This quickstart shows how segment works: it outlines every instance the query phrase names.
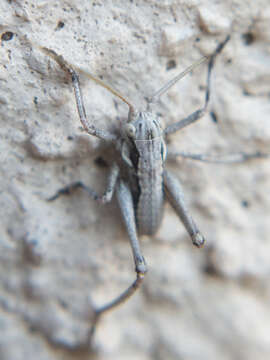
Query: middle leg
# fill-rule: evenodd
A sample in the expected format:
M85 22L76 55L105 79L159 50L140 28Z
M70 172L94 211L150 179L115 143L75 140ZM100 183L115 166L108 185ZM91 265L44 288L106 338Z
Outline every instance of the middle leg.
M47 200L49 201L53 201L63 195L68 195L72 193L77 189L81 189L85 191L92 199L100 202L105 204L106 203L110 202L113 195L116 187L116 183L119 175L119 168L117 164L113 163L110 169L106 189L103 195L99 195L95 190L87 186L80 181L75 182L68 185L60 189L52 196Z
M234 153L223 155L219 155L197 154L189 153L187 152L173 151L169 149L167 155L167 159L170 160L174 160L178 157L182 157L182 158L194 160L203 162L221 164L228 164L239 163L247 161L253 159L266 158L270 156L270 154L263 153L259 151L252 153L243 153L245 152Z

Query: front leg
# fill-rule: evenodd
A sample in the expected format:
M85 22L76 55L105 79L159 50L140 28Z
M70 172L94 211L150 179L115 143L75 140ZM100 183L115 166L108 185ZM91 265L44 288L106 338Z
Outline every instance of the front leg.
M178 179L173 175L169 172L165 170L164 173L164 179L165 191L167 198L181 220L190 236L194 245L198 247L202 247L205 241L204 237L202 235L199 231L187 208L184 198L183 190Z
M116 142L117 138L116 135L103 130L98 129L92 124L87 119L83 100L82 93L80 88L79 77L77 73L72 68L68 68L69 73L71 74L73 87L76 100L77 108L79 114L80 120L83 126L87 133L88 133L106 141Z
M177 131L197 121L202 117L203 117L206 112L210 97L210 86L211 74L216 56L220 53L230 38L230 36L227 36L225 40L221 43L218 46L215 51L211 56L208 64L207 83L205 97L205 101L204 105L201 109L197 110L187 117L175 123L168 126L164 131L165 135L168 135Z
M111 142L116 142L117 138L115 134L102 130L98 129L96 126L89 122L86 115L83 98L80 86L79 77L78 75L71 65L68 64L63 57L64 56L59 55L54 51L45 47L39 48L45 53L56 61L62 69L70 75L72 79L72 83L76 100L77 108L79 114L80 120L86 132L91 135L95 136L103 140Z

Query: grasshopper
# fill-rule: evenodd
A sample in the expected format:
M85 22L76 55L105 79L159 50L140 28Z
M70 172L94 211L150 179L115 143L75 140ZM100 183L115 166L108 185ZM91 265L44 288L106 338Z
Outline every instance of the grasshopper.
M119 154L120 161L114 161L111 165L107 183L107 188L102 196L96 193L96 191L80 182L74 183L60 190L48 200L54 200L63 194L67 194L76 189L80 188L88 193L90 197L104 204L110 202L115 193L131 245L135 266L136 278L128 288L112 301L94 310L94 318L89 334L89 339L91 339L101 315L121 304L133 295L141 285L147 271L147 265L142 253L138 237L140 235L154 235L158 230L163 214L164 202L166 198L175 210L191 238L193 244L198 247L202 246L205 240L196 225L186 206L182 188L178 179L165 168L165 160L179 155L203 161L216 161L201 155L195 155L184 153L173 153L166 149L166 137L171 134L201 119L207 111L210 95L210 78L216 56L220 53L231 37L227 36L225 40L218 45L212 55L203 57L167 83L151 97L146 99L148 104L147 111L139 111L119 93L87 72L84 72L87 76L119 98L128 105L129 109L127 121L122 127L120 133L115 134L98 128L87 119L78 75L74 67L68 64L63 57L57 54L52 50L45 48L39 48L57 62L63 70L71 76L79 117L86 132L114 146ZM171 87L184 76L206 60L208 62L207 82L204 105L185 118L164 128L156 115L150 109L150 104L154 102ZM237 161L241 161L253 157L261 157L260 153L254 154L239 154ZM235 162L230 158L228 162Z

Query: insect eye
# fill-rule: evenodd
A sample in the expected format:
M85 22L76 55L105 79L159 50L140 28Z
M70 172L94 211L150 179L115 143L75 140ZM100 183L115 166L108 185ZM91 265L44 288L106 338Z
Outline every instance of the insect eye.
M132 138L135 138L136 133L136 129L134 125L128 123L128 124L125 125L125 131L127 135L128 136Z

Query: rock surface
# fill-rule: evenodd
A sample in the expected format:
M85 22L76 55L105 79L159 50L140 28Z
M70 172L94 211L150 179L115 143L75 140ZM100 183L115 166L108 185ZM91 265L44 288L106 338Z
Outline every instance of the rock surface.
M108 168L97 165L101 150L100 141L85 134L81 128L70 83L61 69L38 49L37 45L45 46L64 56L67 61L89 71L127 96L135 106L144 109L144 98L157 90L167 81L202 56L208 54L230 33L231 40L218 58L213 72L210 111L201 121L170 137L170 145L177 150L193 153L226 154L236 152L270 152L270 0L253 1L247 6L244 0L220 2L202 1L85 1L4 1L0 3L1 46L0 51L0 219L0 358L4 360L113 359L258 360L270 359L270 163L269 159L253 160L242 164L220 165L179 159L172 167L182 181L191 211L207 242L203 249L193 248L187 235L173 210L166 204L164 220L159 232L151 239L142 239L142 247L149 269L143 288L123 306L104 317L99 325L94 342L94 354L81 348L90 324L92 306L102 304L116 296L130 284L134 276L131 252L115 201L104 207L96 204L80 191L51 203L46 200L57 190L73 181L81 181L103 192ZM203 105L206 76L205 63L172 88L154 108L168 124L176 121ZM125 106L108 92L82 76L82 87L88 116L98 127L110 129L128 114Z

